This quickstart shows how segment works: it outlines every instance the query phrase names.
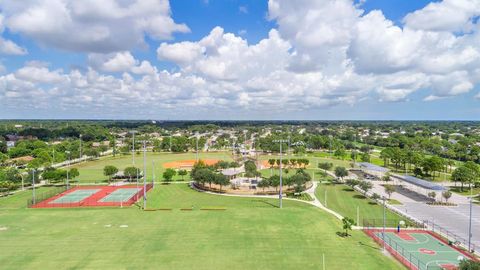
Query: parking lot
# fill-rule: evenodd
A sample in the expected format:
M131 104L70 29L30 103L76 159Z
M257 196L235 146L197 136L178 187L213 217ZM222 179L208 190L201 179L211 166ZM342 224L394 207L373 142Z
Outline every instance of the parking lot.
M420 220L427 220L436 224L465 239L468 239L469 217L469 204L460 204L457 206L452 206L448 207L444 206L431 206L424 203L416 202L406 202L402 205L395 205L394 207ZM472 218L472 243L476 246L477 252L480 248L480 224L480 206L476 205L473 205Z

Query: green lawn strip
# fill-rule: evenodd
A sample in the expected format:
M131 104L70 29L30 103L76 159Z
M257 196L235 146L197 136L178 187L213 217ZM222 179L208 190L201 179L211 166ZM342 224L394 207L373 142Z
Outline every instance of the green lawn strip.
M404 269L399 263L381 253L380 248L369 238L360 231L353 231L351 237L343 238L336 235L341 230L341 222L322 210L301 202L285 201L283 210L276 207L277 201L270 199L242 198L213 195L193 191L183 184L157 186L149 194L149 208L172 208L172 211L141 211L134 207L123 208L51 209L24 209L0 211L0 227L5 228L0 233L0 264L3 269L243 269L319 269L322 264L322 254L325 254L327 269ZM197 209L211 207L226 207L227 211L201 211ZM195 206L194 211L179 211L181 207Z
M29 189L28 190L20 191L12 195L5 197L1 197L0 200L0 209L5 208L26 208L27 206L27 200L31 199L33 195L32 191L33 190ZM38 187L40 188L36 188L36 195L40 197L41 197L41 195L45 193L59 188L57 187Z
M389 199L388 202L390 205L403 205L400 201L393 199Z
M363 219L383 219L383 207L380 205L364 197L363 195L347 186L342 184L320 184L315 192L316 196L323 205L325 202L325 190L327 194L327 207L335 211L344 216L352 218L357 222L357 206L359 210L360 224ZM397 222L405 219L387 209L386 214L386 219L393 220Z
M463 188L463 192L461 189L459 183L458 186L454 187L450 187L449 189L450 191L461 195L468 196L473 193L473 195L477 195L480 194L480 187L476 188L473 188L471 191L469 187L465 185Z
M287 193L287 198L291 198L305 201L314 201L314 199L307 193L302 193L298 195L296 195L293 193Z

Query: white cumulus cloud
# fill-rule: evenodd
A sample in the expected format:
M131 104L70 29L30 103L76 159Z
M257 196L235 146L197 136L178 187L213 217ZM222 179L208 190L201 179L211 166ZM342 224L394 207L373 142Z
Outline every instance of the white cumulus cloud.
M71 0L29 0L23 1L7 0L2 2L0 6L5 17L5 24L12 32L22 34L32 38L42 44L73 51L104 53L127 50L136 46L145 45L144 37L147 35L156 40L170 39L173 32L190 32L189 28L184 24L178 24L173 21L168 0L134 0L130 1L112 0L102 0L100 5L98 1L88 0L77 1Z

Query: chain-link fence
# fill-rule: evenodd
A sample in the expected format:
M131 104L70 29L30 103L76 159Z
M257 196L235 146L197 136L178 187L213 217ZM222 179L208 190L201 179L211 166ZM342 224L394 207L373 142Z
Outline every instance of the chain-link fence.
M469 241L465 238L458 235L439 225L432 221L426 220L424 220L424 224L427 229L444 238L449 242L457 246L461 246L466 249L468 250L469 246ZM470 244L470 250L468 251L473 251L473 253L476 249L476 248L475 244L471 243Z
M31 207L33 205L41 202L46 200L50 198L66 191L71 188L71 186L67 187L68 186L60 186L58 187L54 187L51 189L47 191L36 194L34 199L33 197L27 200L27 207Z

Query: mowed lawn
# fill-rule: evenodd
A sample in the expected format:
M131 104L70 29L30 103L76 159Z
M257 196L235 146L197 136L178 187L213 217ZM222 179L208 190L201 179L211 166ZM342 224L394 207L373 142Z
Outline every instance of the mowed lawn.
M116 166L120 170L133 165L132 155L118 155L115 157L110 157L102 158L98 160L85 162L80 164L73 165L72 167L79 169L80 175L77 179L82 183L102 183L107 182L108 178L102 174L105 166L110 165ZM155 153L149 152L146 154L147 178L151 182L152 174L152 161L154 164L156 181L162 181L162 173L166 170L162 165L167 162L186 160L194 160L196 157L195 153L182 153L178 154L166 153ZM212 152L208 153L199 153L199 159L214 159L231 161L232 159L230 152ZM143 153L135 154L135 166L143 171ZM173 180L181 180L181 176L176 175Z
M336 233L341 231L341 222L319 209L301 202L285 201L283 210L275 207L278 201L267 199L228 197L200 193L192 190L185 184L156 185L148 195L149 208L172 208L172 211L141 211L135 206L129 208L51 209L16 209L0 210L0 269L243 269L321 269L323 253L326 259L326 269L404 269L396 261L382 254L378 246L360 231L353 232L353 236L346 238L339 237ZM211 207L224 208L224 211L207 211L198 209ZM7 205L12 198L0 198ZM180 208L193 208L193 211L181 211Z
M29 189L24 191L18 192L14 194L7 197L0 198L0 209L13 208L25 208L27 205L27 201L33 197L33 193L31 189ZM37 196L40 196L48 191L59 190L59 188L51 187L40 187L35 190Z
M357 206L359 213L360 225L362 225L362 219L378 219L379 221L383 220L383 206L375 203L372 201L366 198L360 193L343 184L323 183L325 184L319 184L315 192L316 196L322 204L325 204L325 192L327 199L327 207L337 212L343 216L353 218L357 223ZM392 212L387 209L386 212L386 219L393 220L392 223L398 223L398 221L405 219Z

